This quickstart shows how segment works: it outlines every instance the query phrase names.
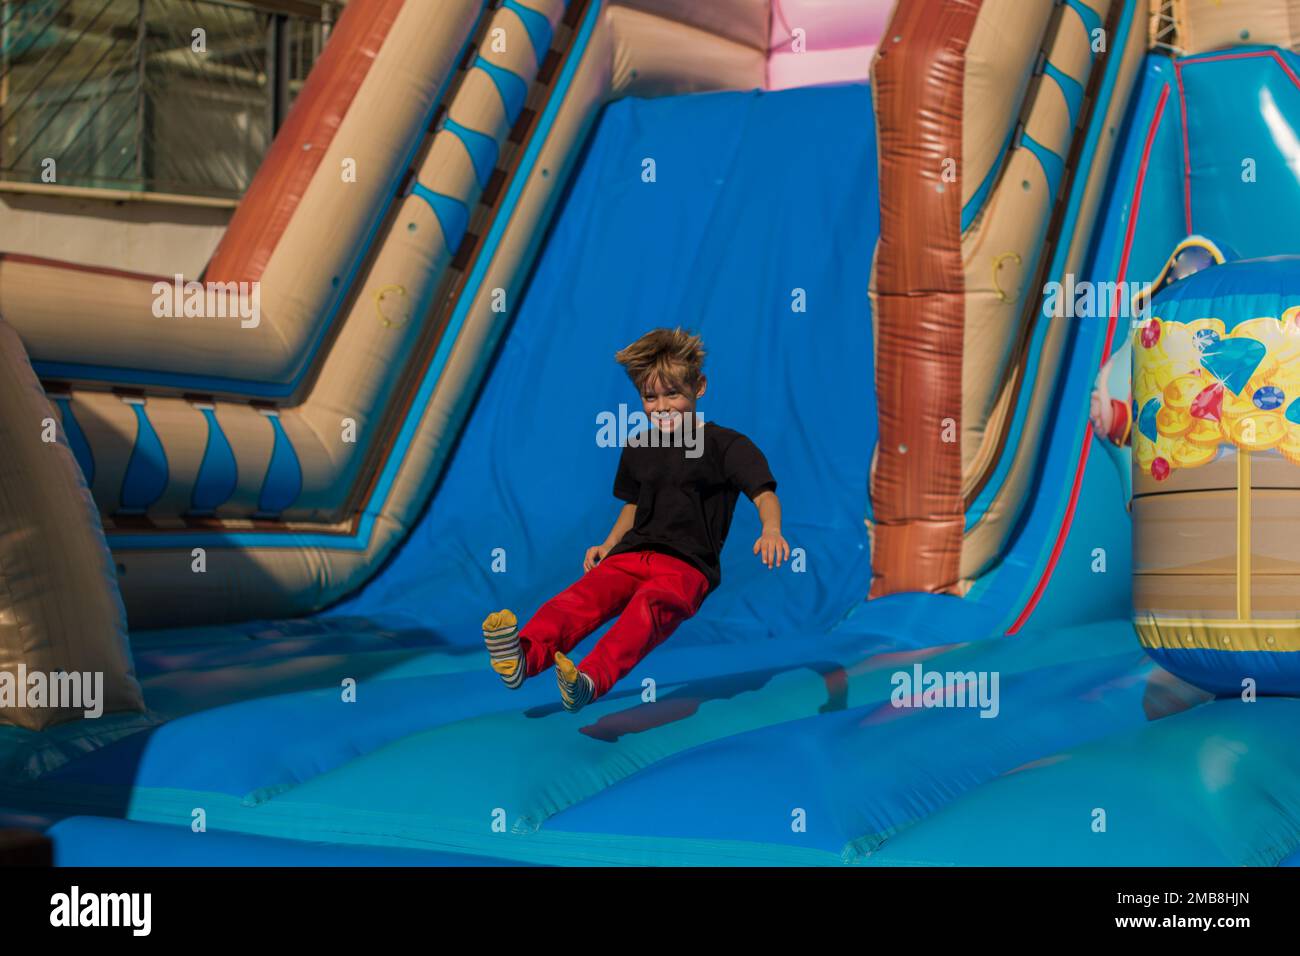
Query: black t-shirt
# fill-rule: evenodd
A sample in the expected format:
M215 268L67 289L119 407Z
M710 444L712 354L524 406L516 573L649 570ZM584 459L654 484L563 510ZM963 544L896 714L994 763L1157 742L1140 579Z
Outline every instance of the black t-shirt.
M752 499L765 490L775 491L776 483L762 453L745 435L709 421L698 428L691 448L670 445L634 444L632 439L624 446L614 484L614 495L636 506L635 524L608 554L636 551L659 551L681 558L699 569L708 579L710 593L721 583L720 555L740 492Z

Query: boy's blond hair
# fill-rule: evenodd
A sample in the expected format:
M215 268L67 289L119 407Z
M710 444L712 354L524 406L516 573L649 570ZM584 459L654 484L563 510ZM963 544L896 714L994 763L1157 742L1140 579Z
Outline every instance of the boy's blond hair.
M624 367L635 386L641 391L654 378L683 392L693 392L701 381L703 363L706 353L700 336L687 332L679 327L674 329L659 328L647 333L615 354L616 361Z

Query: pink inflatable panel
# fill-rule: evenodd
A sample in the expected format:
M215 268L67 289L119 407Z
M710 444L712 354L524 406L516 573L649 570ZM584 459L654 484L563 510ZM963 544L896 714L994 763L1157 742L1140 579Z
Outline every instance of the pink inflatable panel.
M766 85L772 89L867 80L873 55L894 7L894 0L772 0L772 20Z

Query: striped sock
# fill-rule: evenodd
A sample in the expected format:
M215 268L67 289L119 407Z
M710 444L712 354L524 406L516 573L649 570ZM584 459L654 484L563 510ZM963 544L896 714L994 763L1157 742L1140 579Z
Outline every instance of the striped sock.
M573 662L557 650L555 654L557 682L561 693L564 709L570 712L576 712L594 699L595 691L593 682L587 674L579 670Z
M502 610L488 615L482 626L484 640L490 655L492 668L501 678L507 688L516 689L522 685L526 675L525 660L519 637L516 617L510 610Z

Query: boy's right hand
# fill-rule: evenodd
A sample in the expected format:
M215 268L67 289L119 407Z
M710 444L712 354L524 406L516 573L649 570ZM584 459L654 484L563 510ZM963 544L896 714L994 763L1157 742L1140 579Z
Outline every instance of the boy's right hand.
M612 545L603 544L591 547L586 551L584 562L584 572L592 570L607 554L611 550Z

